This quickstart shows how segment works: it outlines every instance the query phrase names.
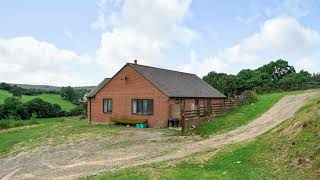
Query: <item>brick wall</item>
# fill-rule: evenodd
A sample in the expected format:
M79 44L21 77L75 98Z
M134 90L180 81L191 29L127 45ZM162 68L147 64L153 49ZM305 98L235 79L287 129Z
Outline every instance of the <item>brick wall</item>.
M107 85L96 94L95 97L91 99L91 122L94 123L110 123L110 117L120 117L136 119L147 119L150 127L166 127L167 125L168 115L169 109L168 97L145 79L133 69L129 66L125 66L113 79L109 81ZM131 104L133 99L154 99L154 111L153 115L132 115ZM103 99L112 99L113 103L113 113L103 113ZM88 109L89 111L90 102L88 104ZM90 113L88 113L89 118L90 117ZM125 76L127 78L125 81Z

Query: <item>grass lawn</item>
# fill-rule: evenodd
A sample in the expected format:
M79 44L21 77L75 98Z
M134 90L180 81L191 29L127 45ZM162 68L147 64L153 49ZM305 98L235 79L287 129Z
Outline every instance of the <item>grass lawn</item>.
M194 129L192 132L199 135L206 137L212 134L217 134L235 129L235 128L246 124L260 116L270 108L283 97L290 94L296 94L304 92L302 91L291 91L293 92L271 93L273 94L258 95L258 100L256 103L244 105L240 107L230 111L225 116L219 117L210 122L206 123L199 127Z
M77 106L72 103L63 99L60 95L56 94L41 94L39 95L33 96L29 96L23 95L22 98L22 102L26 102L35 98L40 98L44 100L45 101L49 102L53 104L59 104L63 110L69 111ZM12 96L9 92L4 90L0 90L0 103L3 103L5 99Z
M71 141L76 141L87 138L93 139L99 136L110 136L119 132L124 128L120 126L91 125L86 120L82 120L77 117L65 117L63 118L57 118L37 119L38 124L30 127L23 127L13 128L5 130L0 130L0 157L12 154L42 146L52 146Z
M274 129L252 141L241 144L232 145L223 149L215 154L211 152L195 155L187 159L182 160L177 163L166 162L141 166L109 173L102 174L98 176L87 177L87 179L168 179L248 179L318 179L320 176L320 133L320 96L311 101L296 113L293 117Z
M60 122L64 121L64 119L59 117L55 118L32 118L29 120L22 120L10 119L6 119L0 120L0 130L4 129L8 129L16 127L24 126L28 126L38 124L52 122Z

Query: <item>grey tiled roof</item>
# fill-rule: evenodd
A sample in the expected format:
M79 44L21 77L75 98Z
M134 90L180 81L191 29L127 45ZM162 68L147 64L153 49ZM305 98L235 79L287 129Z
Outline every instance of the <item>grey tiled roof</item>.
M222 98L226 98L223 94L208 84L196 75L194 74L187 73L169 70L158 68L136 64L128 63L129 67L130 66L138 72L149 81L169 97L205 97Z
M105 78L103 81L98 84L98 86L97 86L84 96L88 97L92 97L97 93L99 93L97 92L101 90L99 89L102 89L107 83L111 78Z
M187 73L169 70L153 67L136 64L128 63L126 65L130 66L161 91L169 97L200 97L221 98L225 98L226 96L208 84L196 75L194 74ZM94 89L85 96L92 97L105 86L110 79L106 78Z

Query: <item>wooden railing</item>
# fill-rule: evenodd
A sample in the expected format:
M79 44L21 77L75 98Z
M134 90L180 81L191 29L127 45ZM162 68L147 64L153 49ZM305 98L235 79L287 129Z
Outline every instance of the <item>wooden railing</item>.
M200 125L213 119L216 117L222 116L231 109L235 108L240 106L246 102L247 96L243 95L237 97L233 99L227 99L218 103L212 104L211 106L207 107L199 107L198 109L194 110L188 110L186 111L182 110L181 115L181 122L182 132L186 132Z

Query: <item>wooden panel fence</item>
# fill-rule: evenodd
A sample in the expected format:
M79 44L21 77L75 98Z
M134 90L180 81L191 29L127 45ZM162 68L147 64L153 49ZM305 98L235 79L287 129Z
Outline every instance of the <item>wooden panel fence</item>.
M211 104L211 106L207 107L199 107L198 109L194 110L190 110L186 111L182 110L181 113L181 123L182 131L185 132L189 131L194 128L199 126L205 122L207 122L215 118L216 117L222 116L227 112L232 109L240 106L245 103L247 97L246 95L242 95L232 99L227 99L220 103Z

